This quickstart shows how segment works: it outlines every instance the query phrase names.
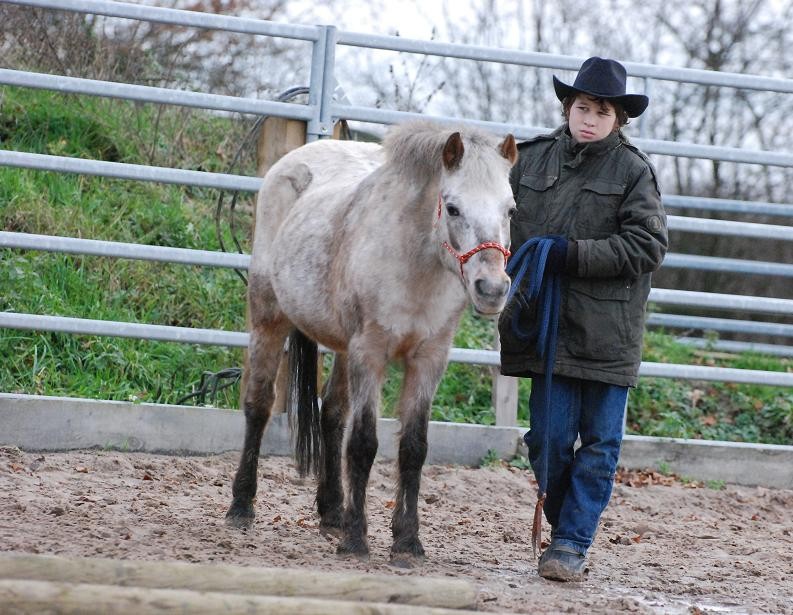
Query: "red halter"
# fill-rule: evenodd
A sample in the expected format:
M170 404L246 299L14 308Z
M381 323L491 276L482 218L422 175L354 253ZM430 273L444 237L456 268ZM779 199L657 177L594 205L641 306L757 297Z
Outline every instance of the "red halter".
M443 241L442 246L459 261L461 277L464 279L463 266L476 254L481 251L488 249L495 249L503 254L505 265L511 253L499 243L490 241L481 243L468 252L461 254L445 241ZM439 193L438 200L438 205L436 225L440 219L442 210L442 199Z

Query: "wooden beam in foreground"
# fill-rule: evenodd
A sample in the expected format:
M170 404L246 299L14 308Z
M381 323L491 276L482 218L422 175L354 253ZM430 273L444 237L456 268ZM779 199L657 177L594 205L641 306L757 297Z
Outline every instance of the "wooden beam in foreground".
M425 606L452 609L476 609L477 590L464 580L401 575L365 574L346 572L328 572L305 569L243 567L223 564L203 564L84 558L77 559L40 555L7 553L0 555L0 579L4 580L0 595L0 605L8 604L6 600L21 599L15 587L33 592L30 600L62 590L82 604L89 604L114 588L99 590L92 586L112 586L137 588L136 592L119 594L119 600L128 595L143 599L153 594L150 589L187 590L194 592L217 592L225 594L247 594L255 596L313 598L326 605L331 601L353 601ZM14 586L15 581L49 582L44 585ZM108 610L116 615L126 612L113 608ZM88 584L81 588L67 584Z
M475 611L465 611L421 606L277 596L259 596L212 592L202 592L179 589L175 590L107 585L63 583L41 581L0 579L0 602L4 612L20 615L38 615L45 613L64 615L94 615L111 613L115 615L146 615L174 613L196 615L449 615L475 615Z

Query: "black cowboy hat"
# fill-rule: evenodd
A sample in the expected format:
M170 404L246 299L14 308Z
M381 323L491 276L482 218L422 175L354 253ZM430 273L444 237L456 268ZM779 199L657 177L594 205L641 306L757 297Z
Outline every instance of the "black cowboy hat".
M629 117L637 117L643 113L649 102L648 96L638 94L626 94L626 71L623 65L614 60L597 57L591 57L582 64L572 86L563 83L555 75L553 78L554 88L557 96L561 102L570 94L584 93L588 95L621 104Z

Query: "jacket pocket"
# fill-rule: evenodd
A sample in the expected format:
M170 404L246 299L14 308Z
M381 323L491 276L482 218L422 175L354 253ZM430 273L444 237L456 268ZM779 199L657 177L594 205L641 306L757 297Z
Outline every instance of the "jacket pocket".
M546 222L549 214L549 203L550 195L549 190L556 182L558 177L554 175L532 174L525 174L520 177L517 199L517 212L514 218L523 223L527 223L531 225L540 225Z
M580 238L598 238L616 233L619 229L617 213L623 198L625 187L620 183L602 179L592 179L582 185L580 206L582 215L578 215L577 230Z
M630 281L622 279L582 278L570 278L566 297L565 314L565 342L567 350L574 356L594 360L612 360L624 358L630 344L630 327L628 310L632 289Z

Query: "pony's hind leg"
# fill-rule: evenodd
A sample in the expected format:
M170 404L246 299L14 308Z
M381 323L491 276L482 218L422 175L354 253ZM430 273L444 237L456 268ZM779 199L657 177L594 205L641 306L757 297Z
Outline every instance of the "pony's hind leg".
M338 353L334 359L333 367L330 377L325 386L322 398L322 406L321 423L324 458L319 478L317 494L317 505L320 516L320 530L325 533L340 535L341 531L343 503L343 493L341 469L341 449L344 427L349 410L348 379L346 356Z
M244 397L243 406L246 424L244 442L238 469L232 487L232 503L226 515L226 523L233 527L246 528L252 525L254 517L253 501L257 490L257 473L259 454L263 432L269 420L275 395L274 387L275 379L285 340L291 328L291 324L281 316L266 323L258 322L251 327L248 368L249 372Z
M424 549L419 538L419 522L417 504L422 469L427 453L427 431L432 398L446 365L446 354L444 350L432 356L408 359L405 364L405 371L399 409L402 426L400 435L398 457L399 478L392 520L392 533L391 564L401 567L411 567L423 560Z

